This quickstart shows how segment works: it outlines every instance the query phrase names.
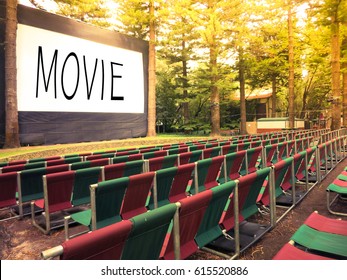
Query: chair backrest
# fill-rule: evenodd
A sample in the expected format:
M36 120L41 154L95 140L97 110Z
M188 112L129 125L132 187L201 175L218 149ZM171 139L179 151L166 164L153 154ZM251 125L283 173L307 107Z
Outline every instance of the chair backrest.
M174 179L176 176L178 169L178 167L173 167L169 168L163 169L156 171L153 188L151 192L151 194L149 202L147 207L151 210L153 209L170 203L169 199L169 195ZM157 207L155 207L155 197L156 195L157 203Z
M66 241L62 243L63 253L59 258L63 260L119 260L126 240L127 239L132 227L132 223L128 220L124 220L104 228L91 232Z
M90 163L90 167L95 167L108 165L110 162L111 161L107 158L102 158L100 159L91 160Z
M199 228L204 215L210 201L212 197L212 190L207 190L193 196L185 198L179 201L180 205L179 212L179 223L180 245L180 259L184 259L196 252L199 249L194 239ZM175 259L174 246L173 240L175 235L171 234L163 258L166 259Z
M190 193L193 194L206 190L210 189L218 185L217 179L223 163L224 161L224 156L216 156L218 157L196 161L196 167L194 173L194 178L191 186Z
M190 152L185 152L180 154L180 165L186 164L188 163L192 163L197 161L201 159L202 157L202 150L198 150Z
M231 144L227 145L224 145L222 146L222 150L221 154L224 155L231 153L233 153L237 152L237 146L238 148L237 144Z
M121 156L117 156L111 159L111 164L114 164L123 162L127 162L132 161L141 160L143 159L143 155L139 153L134 154Z
M157 157L160 157L168 155L168 151L166 150L159 150L157 151L142 153L143 155L143 159L149 159Z
M278 161L284 159L288 157L287 150L287 142L279 142L277 148L278 148L277 153L277 157Z
M176 204L169 204L153 210L136 216L131 219L133 226L131 232L128 237L125 244L121 259L126 260L155 260L159 259L167 234L169 234L170 226L177 208Z
M186 164L178 166L176 175L172 184L171 187L169 195L169 201L172 202L176 202L183 198L187 197L188 191L188 186L191 181L192 175L194 171L195 167L195 163L188 163L190 164Z
M155 188L152 189L150 200L148 206L149 209L154 209L154 194L156 190L156 192L158 207L170 203L174 203L183 198L187 197L187 189L196 164L187 164L176 167L169 168L163 169L156 171L155 179L154 184Z
M212 198L208 205L205 213L198 230L195 240L199 248L203 247L222 235L222 230L219 224L224 210L231 195L236 185L235 181L231 181L218 186L211 189L212 193Z
M273 260L331 260L331 258L324 257L316 254L310 253L300 249L289 243L286 243L278 252L273 258Z
M171 168L169 167L177 166L178 160L178 156L177 154L175 155L171 155L153 158L149 159L148 162L149 171L156 171L160 169Z
M262 141L258 140L259 141L252 141L250 147L251 148L255 148L261 146L262 146Z
M194 152L192 151L202 150L206 148L205 144L194 143L196 144L189 146L189 151Z
M224 163L218 179L218 182L221 184L227 181L234 180L240 177L240 171L242 164L245 159L246 153L245 149L244 151L239 151L234 153L226 154Z
M308 218L304 221L304 224L310 227L319 231L347 236L347 222L346 220L342 220L331 218L321 215L316 212L312 212Z
M82 157L77 156L75 157L63 158L54 160L46 161L47 167L52 166L64 164L70 164L83 161L82 160Z
M277 150L278 144L272 144L264 147L265 153L266 167L269 167L276 163L278 161L277 156ZM264 167L264 164L263 165Z
M104 174L104 180L109 180L118 178L123 177L127 177L133 175L142 173L144 169L144 161L142 160L138 160L136 161L132 161L114 164L104 166L103 170Z
M207 148L203 150L203 159L205 159L215 157L220 155L221 149L220 147L210 147L212 148Z
M118 151L116 153L116 157L127 156L137 154L141 153L140 152L140 150L136 149L132 150Z
M275 196L276 198L283 193L282 185L286 174L288 171L288 174L291 173L291 166L293 161L293 157L289 157L276 163L274 166L274 172ZM258 199L263 205L267 206L270 204L270 200L269 183L267 183L262 190L260 195ZM289 179L289 177L286 178Z
M261 146L259 147L248 149L246 151L246 157L242 164L240 171L240 174L243 176L250 173L254 172L257 170L258 160L262 159L261 158L262 148Z
M294 155L294 168L295 176L297 180L303 180L305 179L307 166L306 165L306 156L307 158L311 157L314 151L314 150L310 148L309 150L305 150L298 153L299 154ZM307 153L310 152L310 154Z
M237 144L237 151L246 150L250 148L251 142L244 142Z
M171 155L176 154L180 154L186 152L190 151L189 150L188 146L184 146L186 147L180 147L168 149L168 154Z
M0 208L2 208L16 205L16 201L17 181L17 172L8 172L10 173L0 174Z
M271 168L267 167L239 178L237 181L238 192L239 216L239 220L240 222L248 218L258 212L257 201L258 196L261 189L268 177L270 173ZM234 205L233 198L230 202L223 219L222 224L223 228L228 231L234 227Z
M91 168L80 169L76 170L72 199L72 203L74 206L78 206L84 204L89 204L90 202L90 191L89 186L98 183L100 177L101 171L101 167L89 167Z
M147 199L151 188L153 183L155 172L148 172L136 175L129 176L129 184L125 194L121 211L121 215L123 219L129 219L135 216L143 213L147 211L146 204Z
M71 201L74 179L75 175L75 171L67 171L63 172L55 173L44 175L43 178L44 188L44 192L46 192L44 196L45 212L46 212L48 208L48 213L52 213L73 207L72 206Z
M98 229L113 224L120 221L121 219L120 213L126 191L129 185L129 177L124 177L116 179L101 182L90 187L95 189L94 190L95 198L91 198L92 224L92 229ZM93 193L92 188L91 191Z

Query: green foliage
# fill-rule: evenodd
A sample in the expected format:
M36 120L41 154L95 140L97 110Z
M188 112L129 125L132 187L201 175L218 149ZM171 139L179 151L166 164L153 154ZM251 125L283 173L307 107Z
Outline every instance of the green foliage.
M109 21L111 17L108 7L106 6L107 0L100 0L96 1L90 0L55 0L59 7L58 14L73 18L96 25L102 27L108 27L111 25Z

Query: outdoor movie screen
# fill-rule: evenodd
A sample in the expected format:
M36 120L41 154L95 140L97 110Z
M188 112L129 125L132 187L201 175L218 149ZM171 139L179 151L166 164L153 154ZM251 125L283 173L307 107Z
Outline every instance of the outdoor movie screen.
M18 111L71 112L118 113L144 113L144 82L143 57L141 52L120 48L56 32L18 23L17 40L17 89Z

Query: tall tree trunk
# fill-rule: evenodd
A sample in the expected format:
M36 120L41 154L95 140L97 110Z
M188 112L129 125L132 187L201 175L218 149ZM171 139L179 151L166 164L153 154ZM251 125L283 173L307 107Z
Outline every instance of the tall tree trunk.
M187 91L188 85L188 77L187 62L185 42L185 37L182 42L182 64L183 84L183 94L184 102L182 103L182 107L184 120L184 124L188 123L190 118L189 111L189 104L186 100L188 97L188 89Z
M240 118L241 116L240 133L241 135L246 134L247 134L246 125L246 108L245 89L245 76L243 52L242 48L240 46L239 51L239 73L240 93Z
M277 84L276 75L273 75L272 78L272 108L271 117L276 117L276 112L277 106L276 108L277 99L277 95L276 97L277 91Z
M346 36L343 40L342 44L342 48L343 54L342 54L344 61L341 66L341 67L343 70L343 77L342 75L343 83L342 93L343 97L343 123L344 127L347 127L347 34ZM347 29L347 22L345 25Z
M155 61L156 57L156 52L155 48L156 40L156 32L154 8L154 0L149 0L149 12L150 16L149 33L150 40L149 41L149 55L148 78L148 124L147 137L156 136L156 88L155 90L156 82L156 65Z
M292 6L292 2L293 1L289 0L288 7L288 39L289 61L289 70L288 87L289 91L288 98L288 110L289 124L289 128L292 129L295 127L295 122L294 101L295 97L294 92L294 42L293 35L294 37L293 29Z
M219 76L218 78L217 59L217 53L215 44L214 40L212 44L210 47L210 56L211 78L211 135L212 137L219 136L220 134L220 98L219 93L218 82Z
M16 56L16 45L17 23L17 0L6 0L6 14L5 43L5 102L6 118L5 139L5 143L4 148L14 148L20 146L19 137L18 112L17 103L17 89L16 85L17 81Z
M331 20L331 57L332 79L332 94L333 98L332 107L332 117L331 130L335 130L341 128L341 107L340 76L340 53L339 30L339 23L336 15L332 15Z

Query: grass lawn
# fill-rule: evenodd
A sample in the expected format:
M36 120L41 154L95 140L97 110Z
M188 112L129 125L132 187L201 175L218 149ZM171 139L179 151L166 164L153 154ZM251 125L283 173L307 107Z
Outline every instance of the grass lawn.
M62 144L39 146L24 146L19 148L9 149L0 149L0 162L21 159L27 159L50 156L63 155L86 152L106 151L112 149L122 149L134 147L139 147L171 143L188 142L188 141L208 139L209 136L186 135L178 134L159 134L155 137L131 138L129 139L113 140L94 142L89 142L66 144Z

